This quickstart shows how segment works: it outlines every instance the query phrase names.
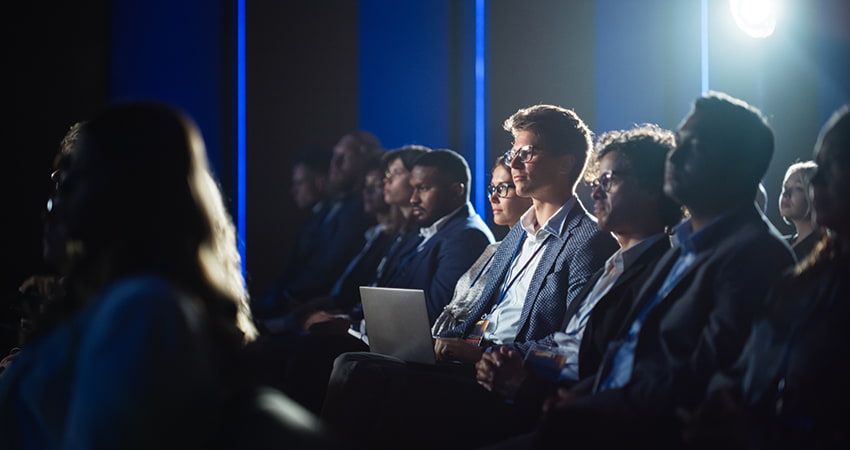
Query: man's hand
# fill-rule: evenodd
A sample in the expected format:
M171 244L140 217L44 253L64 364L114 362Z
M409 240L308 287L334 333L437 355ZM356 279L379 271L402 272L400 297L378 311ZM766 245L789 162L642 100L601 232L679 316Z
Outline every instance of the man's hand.
M436 338L434 350L437 360L454 361L459 361L470 364L475 364L481 357L483 349L476 345L459 338Z
M524 366L524 359L519 352L502 346L491 352L485 352L476 366L476 379L484 388L498 393L508 398L513 398L522 383L528 376L528 371Z

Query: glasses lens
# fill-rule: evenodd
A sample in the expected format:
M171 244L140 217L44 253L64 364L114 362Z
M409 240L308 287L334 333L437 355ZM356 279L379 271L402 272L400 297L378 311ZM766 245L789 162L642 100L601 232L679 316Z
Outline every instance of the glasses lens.
M531 152L526 149L520 149L522 150L518 151L518 155L517 155L520 162L525 163L530 159L530 153Z

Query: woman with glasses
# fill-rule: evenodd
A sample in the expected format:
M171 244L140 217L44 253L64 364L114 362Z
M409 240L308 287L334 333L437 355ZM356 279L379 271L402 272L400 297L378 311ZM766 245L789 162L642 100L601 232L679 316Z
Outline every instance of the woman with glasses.
M452 299L437 319L432 329L432 334L438 335L457 326L468 314L471 307L479 296L485 284L488 269L494 253L499 244L498 242L488 246L466 273L458 281ZM510 168L504 164L504 158L499 156L493 167L491 181L487 191L493 214L493 222L497 225L513 227L524 213L530 208L532 203L531 199L517 196L512 180Z

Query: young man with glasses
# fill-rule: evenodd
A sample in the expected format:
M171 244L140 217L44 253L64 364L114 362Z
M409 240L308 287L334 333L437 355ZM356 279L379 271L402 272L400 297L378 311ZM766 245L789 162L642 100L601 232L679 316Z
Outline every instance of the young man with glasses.
M696 100L691 111L677 130L676 148L667 155L664 192L687 207L690 217L674 229L677 245L663 256L639 293L619 333L606 351L597 374L569 390L563 389L548 402L547 412L537 431L523 442L514 441L518 448L548 448L552 442L561 442L573 449L596 448L682 448L681 411L694 408L705 395L711 375L729 368L739 355L751 330L754 314L763 307L767 291L794 262L793 253L754 204L755 191L770 162L774 145L773 133L760 111L744 102L721 93L712 93Z
M550 105L538 105L516 111L504 124L514 138L514 148L506 154L505 163L509 165L517 196L532 198L532 206L509 232L496 251L485 286L469 317L453 329L436 339L435 350L438 359L465 363L423 367L396 359L347 353L336 360L323 415L332 425L371 446L400 446L404 444L430 442L433 446L477 442L462 424L476 413L468 408L484 409L504 407L502 399L478 386L474 377L474 365L488 346L540 339L560 329L566 310L584 285L618 247L611 234L599 230L594 219L585 210L576 196L574 189L584 168L590 147L590 130L573 111ZM433 422L420 420L425 416L439 417L452 425L438 433L429 433ZM345 414L353 404L377 405L370 414Z
M544 395L553 393L556 381L569 384L595 373L608 342L613 339L644 281L648 278L657 261L671 246L664 229L675 225L681 218L681 208L663 193L665 159L674 146L673 133L651 125L645 125L626 131L612 131L601 136L586 177L592 189L591 195L595 202L594 212L600 229L614 234L621 247L592 278L567 310L565 328L540 340L499 347L483 355L477 366L477 379L485 388L522 402L530 420L536 417Z
M584 170L590 146L590 131L573 111L550 105L536 105L518 111L504 122L504 128L514 136L513 148L505 153L504 160L510 168L517 195L532 198L532 206L505 238L494 256L493 276L467 321L437 339L435 346L438 358L475 364L488 346L540 339L560 329L566 310L581 289L617 247L609 233L600 231L575 195L575 186Z

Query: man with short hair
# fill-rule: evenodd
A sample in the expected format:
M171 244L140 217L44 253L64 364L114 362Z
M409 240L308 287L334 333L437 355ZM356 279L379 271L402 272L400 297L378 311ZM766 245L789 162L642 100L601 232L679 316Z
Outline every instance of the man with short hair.
M494 242L492 233L469 202L470 171L464 157L446 148L423 153L414 161L409 182L413 192L410 200L412 217L419 231L387 255L376 286L424 289L429 319L432 324L451 299L455 284L460 277L474 262L486 246Z
M503 128L514 136L513 148L505 153L505 161L510 167L517 195L532 198L532 207L510 231L496 251L485 288L479 301L460 325L437 339L435 349L439 359L476 363L488 346L540 339L558 330L561 326L565 311L585 284L617 248L616 242L608 233L600 231L575 194L575 187L584 169L591 146L589 129L573 111L550 105L536 105L518 111L505 121Z
M329 191L328 171L331 158L331 151L323 147L310 146L300 150L293 162L292 171L292 183L290 192L297 207L302 210L313 208L314 212L321 208L321 203L327 198Z
M618 331L642 284L648 278L659 259L671 246L664 229L678 223L681 218L681 208L663 193L666 154L674 148L674 134L650 124L623 131L612 131L601 136L586 177L592 185L591 197L595 200L594 212L600 229L614 234L621 247L591 279L567 311L565 328L542 339L515 345L505 345L484 354L477 365L477 379L487 390L494 390L508 398L515 398L519 394L522 401L531 407L529 420L537 416L543 396L554 391L554 381L570 384L595 372L608 343Z
M289 261L285 269L271 289L262 303L275 305L258 314L263 318L282 316L305 301L328 293L336 279L342 274L348 263L363 248L365 231L374 224L374 220L364 213L361 194L367 161L381 152L381 146L376 137L366 131L358 130L343 136L334 147L328 172L330 195L313 234L319 237L309 252Z
M473 365L488 346L539 339L559 329L567 308L588 280L617 248L616 242L608 233L600 231L573 192L584 167L590 147L590 130L573 111L550 105L536 105L518 111L505 122L505 127L514 137L513 148L505 154L505 163L509 164L518 195L532 198L533 205L511 230L496 250L482 294L466 320L436 340L435 352L438 359L465 363L434 366L423 366L380 355L357 353L342 354L335 362L322 415L329 423L373 445L385 446L427 442L438 445L474 442L462 424L470 414L487 414L470 409L496 407L503 401L475 384ZM421 420L425 417L438 417L452 425L438 433L429 433L432 422ZM419 217L428 217L426 203L419 199ZM353 405L366 406L370 412L366 413Z
M687 207L691 217L675 229L677 247L666 254L643 287L616 340L611 344L595 377L569 390L560 390L548 405L548 412L532 439L537 447L545 447L555 441L565 442L572 448L666 448L680 445L680 427L675 416L677 408L693 408L702 398L711 374L729 367L739 354L750 331L754 312L760 307L770 287L794 261L791 250L752 202L759 182L767 168L773 152L773 133L758 109L720 92L697 99L678 131L676 148L667 157L664 192Z

